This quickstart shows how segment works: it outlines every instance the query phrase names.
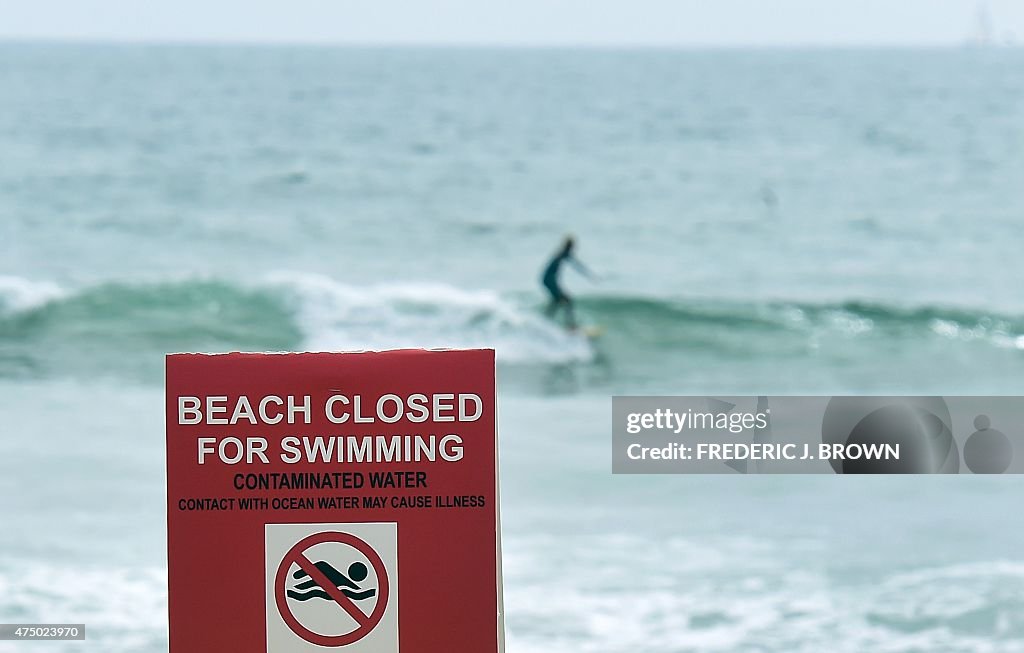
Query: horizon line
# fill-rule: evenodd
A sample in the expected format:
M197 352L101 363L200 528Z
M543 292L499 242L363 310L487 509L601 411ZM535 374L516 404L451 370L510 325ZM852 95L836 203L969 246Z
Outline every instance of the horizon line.
M94 36L22 36L0 34L0 45L166 46L261 47L314 47L348 49L420 49L567 50L691 51L702 50L866 50L874 49L913 50L984 49L1015 49L1024 45L1020 42L980 42L968 38L946 41L856 41L833 43L822 41L784 42L753 42L747 43L713 42L678 43L666 42L579 42L516 41L494 42L454 41L374 41L311 39L307 40L277 39L253 39L238 37L184 37L150 38Z

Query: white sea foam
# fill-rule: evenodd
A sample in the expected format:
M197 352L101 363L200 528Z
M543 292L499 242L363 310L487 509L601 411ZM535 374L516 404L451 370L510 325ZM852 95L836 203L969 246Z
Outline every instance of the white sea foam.
M134 653L140 651L154 651L166 647L166 573L164 569L147 567L138 569L85 567L74 565L56 565L35 562L22 566L0 569L0 590L3 602L0 606L2 621L13 623L84 623L86 627L86 641L46 642L46 651L102 651L106 653ZM0 653L14 653L25 649L24 643L0 642Z
M366 350L411 347L440 347L457 348L494 347L499 361L516 363L588 361L594 356L587 339L569 333L527 308L518 306L491 290L466 290L439 283L421 282L395 283L358 287L341 283L324 276L300 273L280 273L269 276L263 284L286 294L305 337L304 347L311 350Z
M842 581L826 568L796 565L785 549L738 539L699 543L681 537L655 543L646 538L617 535L587 538L584 548L562 538L541 536L507 540L504 552L506 616L510 651L518 653L621 653L632 651L648 653L765 651L861 653L865 651L950 651L1007 653L1024 651L1024 621L1019 616L1022 581L1018 562L995 562L932 568L910 573L881 574L869 582L854 578Z
M62 298L68 294L58 285L48 281L36 281L14 276L0 276L0 313L15 313L35 309Z

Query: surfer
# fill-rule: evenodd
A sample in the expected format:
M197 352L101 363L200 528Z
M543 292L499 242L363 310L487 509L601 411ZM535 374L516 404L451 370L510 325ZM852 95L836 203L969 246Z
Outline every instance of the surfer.
M553 318L561 308L566 312L566 322L569 329L575 330L577 326L574 310L573 301L559 284L559 274L563 263L570 263L585 276L593 280L594 276L580 261L573 256L574 240L572 236L567 236L559 250L548 263L544 270L542 277L542 284L551 296L550 302L546 310L546 314Z

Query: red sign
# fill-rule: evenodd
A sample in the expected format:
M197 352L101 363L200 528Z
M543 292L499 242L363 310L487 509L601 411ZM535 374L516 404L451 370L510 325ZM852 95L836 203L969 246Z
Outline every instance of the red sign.
M406 350L370 353L171 355L167 358L167 456L170 653L206 651L264 651L271 653L336 650L348 653L448 653L452 651L497 652L502 648L498 546L494 357L492 350L444 351Z

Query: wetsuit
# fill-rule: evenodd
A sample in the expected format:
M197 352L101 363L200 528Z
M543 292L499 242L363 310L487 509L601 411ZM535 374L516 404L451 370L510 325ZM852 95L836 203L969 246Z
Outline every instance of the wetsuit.
M572 260L571 253L563 251L556 255L548 264L544 271L542 278L542 283L551 295L552 302L557 304L562 302L571 301L568 296L560 286L558 282L558 275L562 264L568 260Z
M563 249L553 257L544 270L542 277L542 284L551 296L551 301L547 309L548 316L553 316L559 307L564 307L567 315L567 323L570 328L576 328L576 323L573 304L572 300L559 284L558 276L563 263L570 263L585 275L590 276L588 270L578 261L573 257L570 249Z

